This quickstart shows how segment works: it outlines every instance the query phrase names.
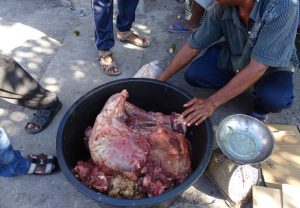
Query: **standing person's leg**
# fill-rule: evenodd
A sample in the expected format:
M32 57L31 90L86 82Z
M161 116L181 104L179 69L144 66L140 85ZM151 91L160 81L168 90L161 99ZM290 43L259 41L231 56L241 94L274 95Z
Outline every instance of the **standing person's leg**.
M116 25L118 29L117 38L121 41L126 43L130 43L137 46L142 47L147 47L150 45L150 41L147 39L136 34L131 31L132 25L135 20L135 13L139 0L118 0L118 8L119 12Z
M201 23L201 19L203 19L206 10L200 5L195 1L194 1L192 5L192 11L191 9L192 15L189 21L183 22L183 26L190 30L190 31L194 31L195 30L199 27Z
M113 24L113 0L92 0L94 22L95 42L95 43L97 50L102 51L107 51L111 49L114 45Z
M191 6L191 17L190 19L186 19L182 21L178 21L174 24L169 27L169 32L175 33L179 33L192 32L196 30L201 24L203 21L205 17L205 13L209 6L212 4L213 0L199 0L197 1L193 1L193 2Z
M135 20L135 15L136 9L138 5L139 0L118 0L118 9L119 11L117 19L116 26L120 32L124 32L129 31L132 27L132 25Z
M185 0L185 10L184 12L185 16L185 20L190 20L192 15L192 5L194 1L192 0Z
M26 174L39 174L43 175L52 173L57 167L57 161L56 157L49 155L42 154L38 155L29 155L28 157L29 159L24 158L19 151L13 149L7 136L3 128L0 127L0 176L7 177L19 176Z
M213 45L215 46L210 47L207 51L203 56L198 58L191 63L188 67L185 73L185 78L188 83L193 86L207 88L211 88L218 89L222 87L228 83L235 75L233 71L225 69L218 68L217 66L217 62L218 58L221 48L221 46L217 45Z
M17 176L26 174L28 169L29 169L30 164L29 160L28 160L21 156L20 152L13 149L7 136L5 132L1 127L0 129L0 176L7 177Z
M294 98L293 91L293 77L291 72L284 71L280 71L269 74L262 78L255 84L254 101L254 110L251 115L263 121L267 120L267 115L270 113L276 113L282 111L282 110L290 107L292 103ZM268 69L271 70L273 69Z
M0 97L8 101L28 108L35 109L40 109L51 108L56 106L59 100L56 94L43 88L38 82L15 61L13 59L6 56L0 55Z
M113 0L92 0L92 6L94 22L95 44L96 48L98 51L98 55L100 67L106 74L111 75L117 75L121 72L113 61L112 53L110 49L114 46L113 22Z
M38 133L47 127L50 123L56 114L60 109L62 105L58 98L56 94L43 88L38 82L15 61L8 57L0 55L0 97L10 102L24 106L29 108L38 110L34 115L34 116L26 126L25 129L28 133Z

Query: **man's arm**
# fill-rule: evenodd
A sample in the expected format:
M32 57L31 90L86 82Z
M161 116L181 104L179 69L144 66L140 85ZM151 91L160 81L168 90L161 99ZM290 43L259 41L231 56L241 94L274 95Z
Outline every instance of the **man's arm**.
M208 117L213 113L216 108L242 93L251 86L257 81L261 78L268 68L268 66L259 63L253 59L251 59L250 63L240 72L227 84L215 93L206 99L197 98L193 99L183 106L188 108L182 113L183 118L184 117L187 124L189 126L195 123L197 125L204 121Z
M192 48L188 43L185 43L174 58L163 73L162 73L158 79L162 81L165 81L179 71L188 64L190 63L193 58L197 56L200 51L197 49Z

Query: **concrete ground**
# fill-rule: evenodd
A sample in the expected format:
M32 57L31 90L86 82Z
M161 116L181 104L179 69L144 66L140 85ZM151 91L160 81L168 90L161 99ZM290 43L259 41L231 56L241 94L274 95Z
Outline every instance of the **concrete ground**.
M38 153L43 152L55 155L55 145L57 129L62 117L72 103L88 91L100 85L116 79L129 78L143 65L153 60L160 60L161 66L166 66L172 58L167 52L167 47L175 43L178 49L186 40L189 34L170 34L167 30L168 26L176 21L178 15L183 16L183 4L179 4L174 0L148 0L139 4L134 30L152 39L152 44L149 48L144 49L121 43L117 41L113 50L116 59L123 72L119 77L109 77L99 70L94 43L93 25L90 7L90 1L74 0L46 0L42 1L34 0L0 0L0 53L8 55L14 58L32 74L44 87L57 93L64 106L47 129L39 134L32 136L25 133L24 126L34 111L0 100L0 125L7 131L13 146L21 151L24 156L30 153ZM18 207L29 208L35 207L44 208L99 207L96 202L88 198L76 190L67 180L61 171L50 176L25 176L10 178L0 178L0 208L7 208ZM227 207L223 197L218 190L203 174L197 182L180 196L171 207ZM219 108L211 118L214 128L226 116L236 113L247 113L251 107L251 97L247 94L243 94ZM281 124L300 124L299 103L299 73L295 73L295 102L291 108L280 113L271 115L269 122ZM184 72L180 72L168 82L186 89L196 96L206 97L214 91L194 88L185 83L182 76ZM73 35L76 30L80 32L79 36Z

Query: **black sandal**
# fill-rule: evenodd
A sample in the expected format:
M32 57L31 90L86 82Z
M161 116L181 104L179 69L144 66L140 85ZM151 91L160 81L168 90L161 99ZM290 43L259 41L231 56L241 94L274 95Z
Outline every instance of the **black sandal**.
M30 164L27 174L43 175L47 175L52 173L58 169L58 164L57 159L55 156L42 154L37 155L33 154L31 154L27 156L27 157L30 162Z
M59 100L59 102L55 107L47 109L42 109L33 114L34 115L32 119L29 121L25 127L25 131L30 134L36 134L44 130L51 122L57 113L61 108L62 106L62 104ZM31 124L36 126L32 128L29 128L30 123Z

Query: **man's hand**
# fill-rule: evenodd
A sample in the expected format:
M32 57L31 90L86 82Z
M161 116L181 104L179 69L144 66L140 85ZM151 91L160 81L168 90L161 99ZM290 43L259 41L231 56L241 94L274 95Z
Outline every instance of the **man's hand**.
M187 125L187 126L191 126L193 124L198 125L201 123L213 113L215 109L215 107L211 101L207 99L195 98L183 105L187 108L181 115L184 119Z
M191 100L184 105L187 109L181 114L185 121L188 127L193 124L199 125L202 122L213 113L215 109L229 100L235 97L243 92L261 78L268 68L268 66L259 63L253 59L251 59L250 63L240 72L227 84L212 95L206 99L196 98Z

